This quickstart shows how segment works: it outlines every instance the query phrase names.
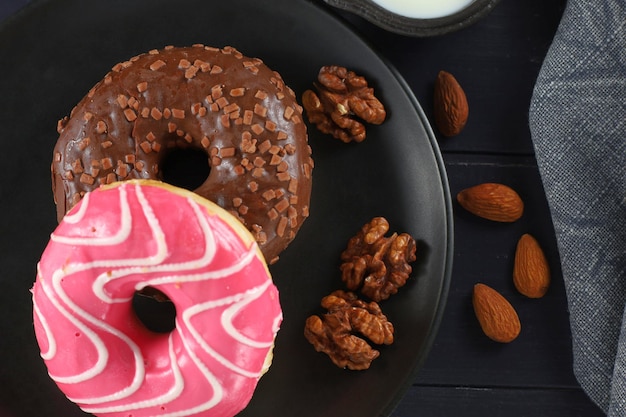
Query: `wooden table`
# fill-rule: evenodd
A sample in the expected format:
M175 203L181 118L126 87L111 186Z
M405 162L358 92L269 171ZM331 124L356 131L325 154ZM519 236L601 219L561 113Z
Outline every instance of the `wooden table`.
M439 138L453 196L463 188L483 182L502 182L515 188L525 201L526 211L522 219L512 224L498 224L472 216L454 203L455 239L454 267L447 306L439 332L430 354L414 383L393 413L393 417L478 416L508 416L593 417L604 415L585 395L573 377L571 344L566 297L554 232L535 158L528 125L528 110L535 81L565 6L565 0L503 0L488 16L474 25L459 32L433 38L409 38L384 31L359 18L342 12L337 12L403 75L431 120L433 82L440 69L451 72L465 88L470 106L470 117L465 130L455 138ZM473 285L478 282L486 283L501 291L518 310L523 328L518 340L504 346L491 341L482 334L472 309L471 298ZM517 240L522 233L532 233L544 247L554 277L548 295L538 300L527 299L516 292L511 279L514 252ZM29 0L3 0L0 6L0 21L26 4Z

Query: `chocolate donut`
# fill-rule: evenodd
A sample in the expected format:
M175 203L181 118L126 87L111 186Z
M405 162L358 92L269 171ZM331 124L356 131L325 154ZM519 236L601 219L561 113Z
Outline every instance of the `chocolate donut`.
M76 106L69 116L60 120L58 126L59 138L54 149L52 167L52 185L59 221L85 194L103 184L132 179L149 179L164 180L161 167L170 152L176 149L197 149L206 153L209 169L208 177L194 192L216 203L236 216L252 232L268 262L272 263L294 238L304 220L308 217L313 164L301 107L296 100L294 92L285 85L280 75L266 66L260 59L247 57L233 47L215 48L202 45L188 47L167 47L161 50L153 50L116 65Z

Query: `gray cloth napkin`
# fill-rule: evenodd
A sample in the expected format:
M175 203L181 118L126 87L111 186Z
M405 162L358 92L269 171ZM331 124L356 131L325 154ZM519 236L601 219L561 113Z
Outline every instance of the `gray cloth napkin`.
M593 401L611 417L626 417L626 118L626 0L569 0L562 19L537 80L529 112L530 127L537 160L554 223L568 300L573 343L574 373L581 386Z

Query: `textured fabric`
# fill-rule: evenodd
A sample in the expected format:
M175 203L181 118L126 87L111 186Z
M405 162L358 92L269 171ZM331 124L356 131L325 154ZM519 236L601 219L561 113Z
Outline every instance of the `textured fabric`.
M582 388L610 417L626 417L626 120L626 0L569 0L561 22L537 80L529 113L531 131L537 160L551 212L557 239L568 300L573 343L574 372Z

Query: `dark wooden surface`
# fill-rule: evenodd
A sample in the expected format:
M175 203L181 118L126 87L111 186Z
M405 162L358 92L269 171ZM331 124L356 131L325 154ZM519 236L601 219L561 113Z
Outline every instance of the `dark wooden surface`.
M430 354L412 386L398 405L392 417L479 416L505 416L598 417L604 415L584 394L573 377L571 345L566 297L552 223L537 167L528 125L528 109L535 81L565 6L565 0L501 0L500 4L484 19L462 31L434 38L410 38L386 32L357 17L341 12L337 12L402 74L431 120L432 88L437 72L442 69L452 72L465 88L470 106L470 116L466 129L456 138L439 138L452 195L468 186L484 182L501 182L514 187L525 201L526 210L522 220L512 224L497 224L471 216L454 203L455 237L454 269L446 309L440 329ZM483 282L501 291L518 310L523 328L520 337L511 344L503 345L490 341L481 332L472 310L471 295L473 284ZM511 280L513 256L517 240L522 233L534 234L545 249L553 275L553 284L544 299L531 300L517 294ZM29 0L1 0L0 5L0 20L5 19L26 4Z

